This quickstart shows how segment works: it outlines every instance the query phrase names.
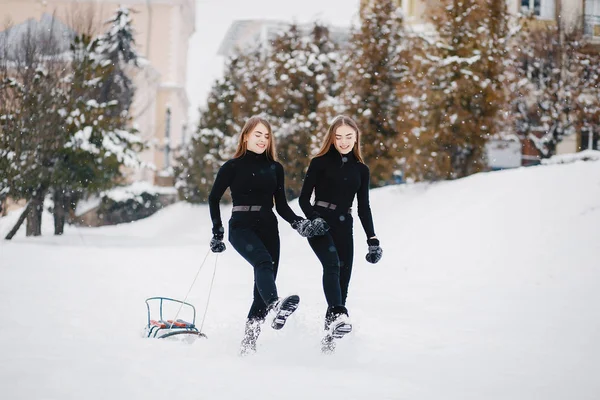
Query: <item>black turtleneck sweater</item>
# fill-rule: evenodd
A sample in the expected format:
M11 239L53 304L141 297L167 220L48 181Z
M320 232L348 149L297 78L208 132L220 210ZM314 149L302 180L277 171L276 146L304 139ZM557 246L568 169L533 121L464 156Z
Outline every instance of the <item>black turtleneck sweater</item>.
M312 159L307 172L299 199L299 204L305 214L308 218L313 219L319 216L318 211L320 207L314 207L309 203L314 188L316 200L336 204L336 211L348 210L352 205L356 194L358 201L358 214L368 239L375 236L369 200L369 185L370 175L368 167L356 159L352 151L344 156L338 152L333 144L327 153L322 156Z
M222 223L219 205L220 200L229 186L234 206L241 205L259 205L266 209L272 209L274 202L279 215L290 223L302 219L291 210L286 200L284 186L284 171L281 164L267 158L266 153L258 154L248 150L242 157L232 159L223 164L218 172L208 199L211 217L213 224L213 232L222 227Z

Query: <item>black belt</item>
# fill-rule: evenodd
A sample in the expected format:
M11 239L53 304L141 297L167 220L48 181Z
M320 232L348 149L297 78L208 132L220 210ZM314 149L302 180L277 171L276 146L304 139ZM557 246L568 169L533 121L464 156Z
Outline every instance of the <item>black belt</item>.
M233 206L232 211L233 212L241 212L256 211L260 211L262 207L263 206L257 205L250 206L242 205L240 206Z
M335 210L337 207L337 205L335 204L323 201L316 201L314 206L318 206L326 208L331 210ZM352 208L349 208L348 210L348 214L351 214Z

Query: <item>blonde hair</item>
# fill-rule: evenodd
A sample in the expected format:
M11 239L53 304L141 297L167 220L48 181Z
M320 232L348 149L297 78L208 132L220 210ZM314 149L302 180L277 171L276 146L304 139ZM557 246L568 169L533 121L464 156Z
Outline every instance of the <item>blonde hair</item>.
M263 124L267 129L269 138L268 141L268 145L266 151L267 158L276 161L276 156L274 136L272 132L271 125L264 118L257 116L252 116L247 120L242 129L240 135L236 151L233 158L239 158L246 154L247 148L247 138L250 133L255 129L258 124Z
M362 156L360 142L361 132L356 122L351 118L347 116L341 115L335 118L331 124L328 129L321 147L319 151L315 157L321 156L327 153L335 141L335 133L338 128L343 125L347 126L351 128L355 131L356 135L356 141L352 150L355 156L359 162L364 163Z

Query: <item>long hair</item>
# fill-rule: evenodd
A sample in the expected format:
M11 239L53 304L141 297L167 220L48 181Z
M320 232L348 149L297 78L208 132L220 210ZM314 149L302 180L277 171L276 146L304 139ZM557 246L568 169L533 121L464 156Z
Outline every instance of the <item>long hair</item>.
M341 115L336 117L329 127L328 129L321 147L319 151L314 157L318 157L327 153L335 141L335 131L341 126L345 125L353 129L356 134L356 141L352 150L356 158L359 162L364 163L361 150L361 132L356 122L348 116Z
M269 137L268 142L267 148L265 151L268 158L276 162L276 154L274 137L271 126L264 118L257 116L251 116L246 122L241 131L236 151L233 158L237 158L241 157L246 154L247 148L247 139L248 135L252 132L259 123L262 123L267 129Z

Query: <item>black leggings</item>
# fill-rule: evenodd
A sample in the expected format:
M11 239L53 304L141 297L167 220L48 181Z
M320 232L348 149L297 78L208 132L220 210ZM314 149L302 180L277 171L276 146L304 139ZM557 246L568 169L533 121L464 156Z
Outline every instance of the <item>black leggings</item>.
M328 306L332 307L346 304L349 284L351 276L353 260L353 219L351 214L341 214L326 210L324 211L319 210L323 219L329 224L330 230L324 236L318 236L308 239L310 245L313 250L319 259L323 267L323 288Z
M249 212L234 212L229 223L229 241L238 253L248 261L254 267L254 278L253 301L247 318L261 320L265 318L268 310L268 305L277 300L278 296L275 281L278 268L280 253L280 242L276 216L271 212L267 213Z

